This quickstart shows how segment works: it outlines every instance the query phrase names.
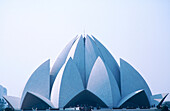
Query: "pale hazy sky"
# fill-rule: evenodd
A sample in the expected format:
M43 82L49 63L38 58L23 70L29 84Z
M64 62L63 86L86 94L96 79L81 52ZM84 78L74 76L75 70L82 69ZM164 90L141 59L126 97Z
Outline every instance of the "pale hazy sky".
M24 86L34 70L41 64L48 59L51 59L51 67L58 55L69 41L78 34L82 34L84 33L93 35L107 47L119 63L119 58L122 58L128 62L137 69L147 82L153 94L164 93L170 93L170 19L170 0L0 0L0 84L7 88L8 92L8 95L15 96L21 96ZM169 97L165 100L170 100L170 95Z

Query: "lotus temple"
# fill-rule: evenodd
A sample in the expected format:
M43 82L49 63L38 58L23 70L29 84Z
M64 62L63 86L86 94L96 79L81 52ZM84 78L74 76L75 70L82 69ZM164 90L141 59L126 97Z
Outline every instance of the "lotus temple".
M79 35L69 42L57 58L54 64L50 70L50 60L46 61L36 69L30 77L26 84L21 97L4 96L4 98L8 103L11 108L15 110L25 110L38 109L43 110L50 109L54 109L58 110L67 108L84 107L109 108L107 109L138 108L145 109L153 107L159 107L167 96L169 94L162 94L152 95L151 91L146 82L136 69L134 69L129 63L122 59L120 59L120 66L116 61L109 51L105 47L102 43L97 40L94 36L90 35Z

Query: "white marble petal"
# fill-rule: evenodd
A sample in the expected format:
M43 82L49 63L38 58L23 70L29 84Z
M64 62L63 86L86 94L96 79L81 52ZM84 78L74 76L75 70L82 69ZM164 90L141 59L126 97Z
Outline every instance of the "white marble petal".
M21 109L30 109L35 108L33 109L37 108L43 110L50 108L54 108L54 107L50 100L39 94L32 92L30 92L28 91L25 96L22 104L21 105Z
M21 105L23 101L23 100L25 96L25 95L28 91L36 93L41 95L48 99L49 99L50 89L50 60L48 60L45 62L36 69L31 76L27 82L27 84L25 86L24 90L22 94L21 101Z
M119 67L116 61L109 51L93 36L92 36L95 41L95 42L101 53L104 60L104 63L107 64L107 65L111 71L115 78L119 86L120 89L120 74Z
M10 106L15 110L19 110L20 108L20 98L19 97L7 96L3 96L3 97L7 102L9 105Z
M89 79L87 87L87 90L91 91L93 93L97 96L109 107L116 107L120 99L120 94L118 85L113 75L110 70L104 63L100 57L98 57L92 69Z
M86 71L85 69L86 73L86 83L88 81L90 73L95 62L98 56L100 56L102 59L102 56L94 41L91 37L87 35L85 39L85 67Z
M80 73L81 77L83 81L84 87L86 83L85 72L85 45L84 40L82 36L80 36L75 42L70 50L70 51L67 57L66 61L69 61L67 60L71 57L75 63Z
M65 62L68 54L70 50L72 47L72 46L76 40L78 38L76 37L70 41L62 51L58 57L57 58L52 68L50 73L51 75L51 84L50 82L51 85L50 86L52 87L54 81L58 73Z
M143 78L132 66L122 59L120 59L120 70L121 86L121 91L122 97L124 97L128 95L133 92L143 89L145 90L146 94L149 99L150 102L150 96L152 95L150 90L147 84Z
M133 108L142 107L140 108L145 107L150 107L149 99L148 98L144 90L142 89L131 93L123 98L121 100L118 105L118 107L125 107L126 108L128 103L132 103L128 105L134 104L133 105Z
M158 94L151 96L151 105L152 105L156 106L161 105L164 100L168 95L170 93L166 93L162 94Z
M84 90L84 88L82 80L79 72L73 60L72 59L71 57L65 65L64 64L58 75L54 83L51 94L51 100L53 104L56 108L63 107L75 96L79 93Z

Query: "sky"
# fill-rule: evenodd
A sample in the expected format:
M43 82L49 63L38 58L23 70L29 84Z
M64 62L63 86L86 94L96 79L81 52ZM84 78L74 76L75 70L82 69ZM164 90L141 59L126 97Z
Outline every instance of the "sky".
M134 67L142 76L148 84L153 94L164 93L170 93L170 15L170 0L14 0L0 0L0 84L7 88L8 92L8 95L13 96L21 97L25 85L27 81L36 68L49 58L51 61L51 68L54 63L56 58L69 41L79 34L87 34L95 36L113 55L118 62L120 58L124 59ZM170 101L170 96L165 99Z

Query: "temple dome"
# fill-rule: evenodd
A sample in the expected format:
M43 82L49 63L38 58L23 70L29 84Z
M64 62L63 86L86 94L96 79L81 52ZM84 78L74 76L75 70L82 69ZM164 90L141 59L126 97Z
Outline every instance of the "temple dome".
M74 38L69 42L57 58L56 61L50 70L50 60L45 61L42 65L35 70L28 81L24 89L21 99L12 99L10 97L5 97L9 104L11 99L12 103L14 100L19 101L15 103L19 103L20 109L30 109L34 108L43 109L47 109L48 107L55 108L65 108L81 106L88 106L106 108L143 108L148 108L154 105L160 105L168 94L152 95L151 91L146 82L140 74L128 63L124 60L120 58L120 67L112 55L94 36L84 35L79 35ZM16 106L11 106L14 108Z

